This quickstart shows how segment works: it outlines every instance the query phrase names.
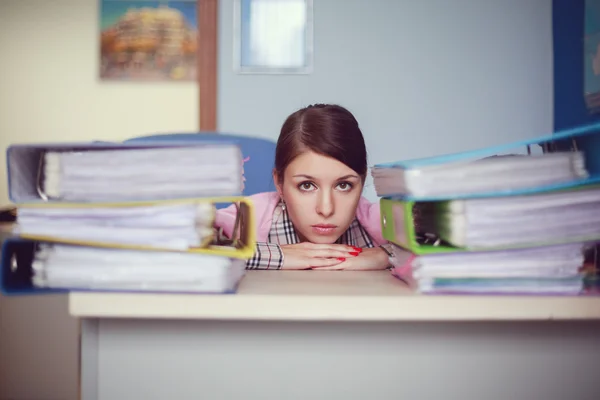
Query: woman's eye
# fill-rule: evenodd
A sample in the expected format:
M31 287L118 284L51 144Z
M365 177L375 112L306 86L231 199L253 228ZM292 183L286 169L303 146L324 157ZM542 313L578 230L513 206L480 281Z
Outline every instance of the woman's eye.
M316 187L310 182L303 182L298 186L300 190L305 191L310 191L314 189Z
M348 191L352 189L352 184L348 182L342 182L338 184L338 189L342 191Z

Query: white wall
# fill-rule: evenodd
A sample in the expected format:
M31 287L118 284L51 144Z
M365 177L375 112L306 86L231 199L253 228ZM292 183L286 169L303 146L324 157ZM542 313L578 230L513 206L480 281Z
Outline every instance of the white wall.
M224 0L220 8L219 126L222 130L253 134L275 139L286 116L306 104L318 102L340 103L354 112L363 129L369 152L370 164L386 161L452 152L537 136L552 131L552 61L551 0L343 0L314 0L315 67L312 76L292 76L236 75L232 69L232 24L233 0ZM369 186L365 194L373 200L375 191Z
M552 129L551 0L343 0L315 0L315 71L309 76L243 76L232 73L232 0L222 0L220 8L219 93L219 125L222 130L275 138L285 117L299 107L316 102L335 102L349 107L360 121L366 137L371 163L455 151L543 134ZM198 97L196 85L188 83L169 84L101 83L98 78L98 0L0 0L0 148L14 142L105 139L116 140L154 132L198 130ZM26 299L0 297L0 343L4 343L0 357L0 398L66 398L76 392L76 324L67 315L64 297L50 303L43 298ZM34 395L15 376L27 376L29 383L45 382ZM47 350L41 363L38 351L24 352L26 340ZM0 175L0 203L6 203L5 172ZM53 335L42 333L42 327L52 325ZM0 153L0 169L4 171L4 151ZM366 193L373 199L372 187Z

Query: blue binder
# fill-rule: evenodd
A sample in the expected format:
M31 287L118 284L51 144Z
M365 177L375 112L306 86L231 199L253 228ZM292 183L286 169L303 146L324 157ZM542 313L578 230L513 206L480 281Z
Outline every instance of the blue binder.
M23 239L16 237L9 237L2 242L0 253L0 291L5 295L43 294L60 293L64 293L68 292L67 290L44 288L34 287L31 280L32 274L32 264L34 257L36 246L36 242L31 240Z
M41 161L44 152L52 150L59 151L64 151L68 150L77 151L111 149L129 149L206 146L222 146L226 144L240 147L238 142L234 139L223 141L218 141L209 139L205 140L186 141L182 140L156 140L121 142L107 142L103 141L83 142L40 143L26 144L13 144L7 147L6 154L8 193L10 201L17 204L40 202L45 202L39 191L39 184ZM242 196L241 190L230 194L232 196ZM241 151L240 149L240 169L242 164Z
M503 191L485 192L470 195L454 196L417 196L409 194L403 194L384 196L388 198L395 198L410 201L428 201L443 200L453 198L494 197L501 196L530 194L562 189L566 189L600 182L600 123L595 123L580 126L532 139L523 140L485 148L437 156L376 164L374 168L396 168L408 170L428 166L445 164L455 162L473 160L504 153L537 145L541 146L546 150L552 150L558 145L564 149L566 144L576 148L584 153L585 164L589 177L562 183L521 189L508 192Z
M184 294L188 293L196 295L208 294L211 295L227 295L236 294L240 281L237 282L234 287L221 291L211 291L207 292L195 291L175 291L124 289L91 289L75 287L73 288L50 288L34 286L32 281L33 271L32 265L38 245L44 242L40 241L26 239L14 236L5 239L2 243L0 249L0 292L5 295L9 296L28 295L61 294L73 292L137 293L180 294Z

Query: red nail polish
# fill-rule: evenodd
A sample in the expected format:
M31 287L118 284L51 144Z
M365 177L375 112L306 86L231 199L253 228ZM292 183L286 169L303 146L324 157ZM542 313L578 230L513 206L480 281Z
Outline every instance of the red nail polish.
M350 255L354 256L358 256L359 254L358 250L357 252L350 252Z
M345 258L340 258L342 257L336 259L339 261L345 261Z
M351 247L356 251L360 253L361 251L362 253L362 248L357 247L353 246Z

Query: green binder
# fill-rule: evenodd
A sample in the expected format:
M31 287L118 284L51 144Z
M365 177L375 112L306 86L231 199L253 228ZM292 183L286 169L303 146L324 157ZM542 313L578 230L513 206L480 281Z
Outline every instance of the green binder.
M600 240L600 185L589 185L571 189L528 195L499 197L476 199L460 199L433 201L421 201L384 198L380 198L382 231L385 239L418 255L438 253L488 251L501 250ZM425 234L430 234L435 237L426 244L422 239Z

